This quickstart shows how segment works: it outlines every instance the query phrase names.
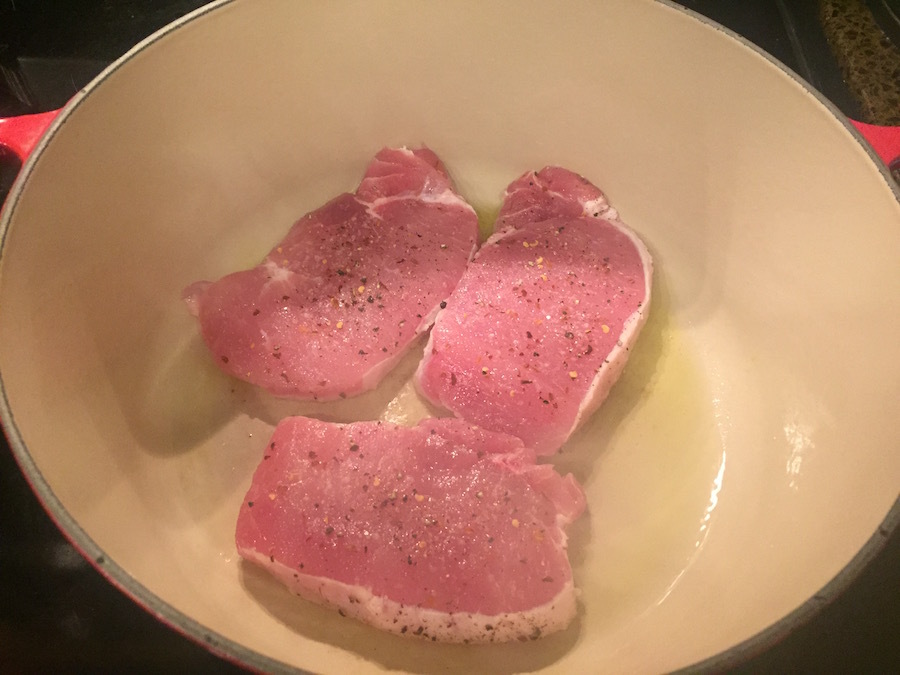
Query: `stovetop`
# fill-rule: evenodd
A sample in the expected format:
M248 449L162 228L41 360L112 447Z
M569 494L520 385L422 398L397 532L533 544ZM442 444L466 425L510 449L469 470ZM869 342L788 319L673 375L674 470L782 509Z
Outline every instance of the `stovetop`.
M150 672L228 673L244 672L157 621L111 585L70 546L38 504L5 443L0 443L0 671L8 673L45 672L63 673ZM871 123L900 125L900 0L745 0L737 3L718 0L682 0L679 4L718 21L769 52L820 91L848 116ZM44 111L60 107L105 66L145 36L205 2L196 0L61 0L0 0L0 117ZM900 672L900 533L895 532L882 552L843 595L773 648L739 668L737 672ZM18 170L14 161L0 161L0 203Z

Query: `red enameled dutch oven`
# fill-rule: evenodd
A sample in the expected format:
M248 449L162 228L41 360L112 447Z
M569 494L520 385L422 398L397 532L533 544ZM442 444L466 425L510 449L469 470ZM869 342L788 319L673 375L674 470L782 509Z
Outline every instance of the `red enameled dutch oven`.
M487 2L223 0L204 7L144 41L100 75L58 114L3 122L4 144L27 159L2 211L0 274L0 413L14 453L43 504L70 539L115 584L163 620L213 649L257 670L469 672L657 672L689 667L724 668L778 640L846 587L900 520L900 428L896 423L900 386L900 200L889 172L851 123L792 73L728 31L662 1ZM282 416L298 412L336 419L414 419L424 411L409 381L415 353L373 394L319 407L276 400L228 379L213 366L179 297L186 284L256 262L297 217L357 183L369 158L382 146L423 143L441 155L463 195L485 212L497 207L504 185L527 169L562 164L598 184L655 255L655 304L631 361L604 406L553 462L585 485L589 513L570 531L570 551L580 595L578 616L568 630L531 643L473 647L432 644L387 635L290 596L276 582L238 559L232 542L236 513L267 435ZM896 130L859 127L885 162L900 154Z

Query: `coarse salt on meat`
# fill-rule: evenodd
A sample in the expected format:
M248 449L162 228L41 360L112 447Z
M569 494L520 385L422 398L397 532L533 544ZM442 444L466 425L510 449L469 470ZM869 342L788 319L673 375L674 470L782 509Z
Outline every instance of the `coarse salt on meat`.
M472 424L518 436L540 454L554 454L584 419L603 402L621 372L649 310L653 261L644 245L622 222L601 191L579 175L559 167L550 167L523 175L509 186L497 222L497 232L483 245L437 318L415 380L425 397Z
M327 400L352 396L374 388L432 322L439 305L452 291L473 254L477 238L476 212L455 192L442 162L430 149L384 149L375 156L355 194L343 194L300 219L257 267L229 274L216 282L196 282L183 293L191 311L199 318L202 336L219 367L231 375L262 387L279 396L303 399Z
M586 499L572 476L559 476L550 465L535 465L535 455L516 438L479 429L456 419L426 419L414 428L379 422L335 424L302 417L283 419L270 439L240 510L235 534L239 555L267 569L296 594L387 631L437 641L472 643L535 639L568 626L576 612L576 597L563 528L583 512Z

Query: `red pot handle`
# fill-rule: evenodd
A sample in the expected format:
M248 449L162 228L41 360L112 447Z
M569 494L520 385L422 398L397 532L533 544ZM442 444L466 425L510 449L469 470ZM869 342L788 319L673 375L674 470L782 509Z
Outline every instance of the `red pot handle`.
M56 110L48 112L7 118L0 118L0 148L5 148L24 162L32 151L41 137L56 117L60 111Z
M878 126L851 120L852 123L868 142L885 164L892 168L900 162L900 126Z

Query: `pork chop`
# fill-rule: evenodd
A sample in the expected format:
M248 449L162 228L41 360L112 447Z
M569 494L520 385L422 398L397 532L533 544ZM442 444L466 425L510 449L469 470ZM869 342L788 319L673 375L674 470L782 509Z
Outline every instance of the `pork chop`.
M430 149L383 149L375 156L355 194L343 194L300 219L257 267L227 275L214 283L198 282L187 288L184 295L192 312L199 318L201 333L218 366L226 372L284 397L325 400L352 396L374 388L420 335L430 327L438 307L454 288L474 252L477 238L476 212L454 191L445 167Z
M331 423L294 416L277 425L239 511L236 534L239 555L263 567L300 596L387 631L439 641L474 643L533 639L565 628L575 615L576 600L564 529L586 508L583 492L571 475L562 478L551 466L535 464L535 455L514 437L473 427L456 419L428 419L411 428L381 422Z
M523 175L509 186L498 219L499 230L483 245L437 318L416 375L417 385L426 398L472 424L517 436L540 454L554 454L584 419L603 402L622 370L649 310L653 262L644 244L621 221L600 190L578 175L558 167L550 167Z

